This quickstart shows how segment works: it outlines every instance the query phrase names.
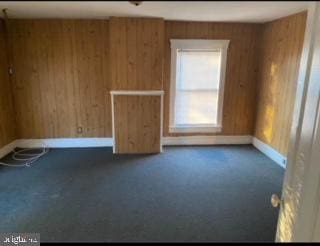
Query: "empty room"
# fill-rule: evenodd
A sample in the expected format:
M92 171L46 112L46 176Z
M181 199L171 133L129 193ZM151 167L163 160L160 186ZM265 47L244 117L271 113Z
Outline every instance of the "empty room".
M305 242L320 241L320 88L320 2L290 1L285 2L223 1L38 1L0 1L0 237L1 245L36 244L47 242Z

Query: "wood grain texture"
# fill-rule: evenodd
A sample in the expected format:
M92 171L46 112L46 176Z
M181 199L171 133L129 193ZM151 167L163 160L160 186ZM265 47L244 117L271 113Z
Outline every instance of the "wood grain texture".
M272 22L268 23L263 26L262 43L262 48L260 64L260 74L258 90L258 103L256 120L255 137L274 148L282 154L286 156L288 150L295 98L300 61L302 51L306 21L306 12L305 12L279 19Z
M111 110L109 90L109 30L108 21L104 20L12 20L13 62L15 71L13 79L19 138L50 138L73 137L111 137ZM82 133L77 131L78 127L83 129Z
M114 95L114 112L115 134L115 153L156 153L160 152L160 120L161 100L161 96L142 96Z
M16 139L16 133L15 118L13 100L11 87L8 72L8 49L5 36L5 29L4 22L0 19L0 54L1 52L0 59L0 148L10 143Z
M165 92L164 99L164 136L185 135L196 135L191 133L168 134L169 115L170 61L170 39L229 39L230 43L228 51L223 114L223 129L220 135L252 135L254 131L257 92L261 93L257 113L257 125L255 133L256 137L284 153L287 144L285 140L289 132L278 134L276 129L289 128L287 118L291 119L293 102L291 81L296 77L301 52L296 51L302 48L305 19L305 13L293 17L287 17L292 21L278 20L264 25L257 24L166 21L153 19L151 24L145 24L145 19L121 18L111 18L109 36L109 20L12 20L13 62L15 72L13 78L14 100L17 122L18 138L88 137L112 137L111 116L110 89L158 90L163 88ZM271 123L273 131L270 141L265 138L264 131ZM4 127L2 131L9 136L14 136L8 127ZM266 109L267 104L278 108L272 113ZM1 84L7 75L1 68ZM12 125L12 115L5 124ZM275 91L276 99L271 98L271 91ZM76 132L78 127L83 127L83 133ZM270 114L274 114L274 120L270 123ZM258 72L259 62L261 71L260 77ZM259 91L256 86L260 78ZM6 90L4 85L1 93ZM263 48L260 54L260 44ZM282 119L276 115L283 115ZM215 135L209 133L203 135Z
M166 21L165 32L165 48L164 71L164 89L165 93L164 104L164 136L199 135L249 135L253 134L254 126L256 86L258 75L259 47L261 24L224 23L198 22ZM170 88L170 51L170 39L225 39L230 40L228 51L227 60L225 83L222 126L222 132L218 133L169 133L169 110Z
M113 90L162 90L163 70L163 58L164 36L164 20L156 18L135 18L113 17L110 20L110 56L111 86Z
M114 17L110 19L110 58L111 86L112 90L162 90L162 84L164 33L164 23L163 19L153 18L128 18ZM115 153L158 153L160 149L161 138L160 133L160 116L161 112L159 96L136 96L114 95L114 105Z

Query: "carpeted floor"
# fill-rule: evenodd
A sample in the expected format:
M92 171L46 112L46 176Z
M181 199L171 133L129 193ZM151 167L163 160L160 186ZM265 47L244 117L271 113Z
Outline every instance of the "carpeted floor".
M166 147L161 155L112 155L112 148L64 149L53 149L30 168L20 168L0 167L0 232L40 232L42 242L77 242L81 241L120 242L155 241L159 242L178 241L183 242L196 241L200 242L223 241L274 241L278 210L270 206L270 197L272 193L281 194L281 189L284 170L249 144L244 146Z

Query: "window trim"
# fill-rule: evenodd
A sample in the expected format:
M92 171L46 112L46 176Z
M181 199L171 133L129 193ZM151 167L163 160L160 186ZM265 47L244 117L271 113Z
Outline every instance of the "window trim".
M208 133L221 132L222 128L223 105L224 95L225 80L227 57L227 51L229 44L230 40L215 40L193 39L170 39L171 53L171 64L170 87L170 96L169 105L170 109L169 116L169 133L196 132L206 132ZM207 50L215 50L219 49L221 52L221 61L219 86L217 118L217 124L183 125L174 125L175 104L176 84L177 49Z

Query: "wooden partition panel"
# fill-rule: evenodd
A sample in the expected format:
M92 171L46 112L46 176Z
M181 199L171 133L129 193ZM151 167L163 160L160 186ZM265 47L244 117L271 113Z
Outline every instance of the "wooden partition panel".
M161 151L161 96L139 95L114 95L113 98L114 109L113 107L114 117L114 139L115 143L114 148L114 153L157 153Z
M5 32L5 28L4 23L0 20L0 78L0 148L12 142L16 137L15 117L14 112L14 107L12 97L12 92L8 72L8 48L6 44Z
M282 154L286 156L287 154L291 128L297 83L301 55L302 51L306 21L306 12L298 14L276 20L265 24L263 28L262 43L262 49L260 61L260 75L258 87L258 104L256 120L255 137L274 148Z

